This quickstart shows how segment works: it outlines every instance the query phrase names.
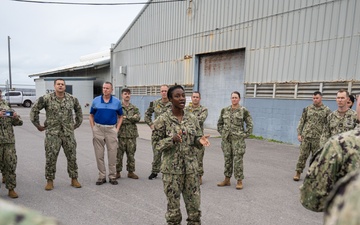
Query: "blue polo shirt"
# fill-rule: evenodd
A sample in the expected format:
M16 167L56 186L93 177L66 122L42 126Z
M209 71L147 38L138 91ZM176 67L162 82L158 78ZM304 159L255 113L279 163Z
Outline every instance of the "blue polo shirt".
M118 115L123 115L121 101L117 98L113 96L111 96L109 101L108 103L104 102L103 97L102 95L97 97L93 99L92 105L90 109L90 114L94 114L94 122L103 125L116 125L117 123Z

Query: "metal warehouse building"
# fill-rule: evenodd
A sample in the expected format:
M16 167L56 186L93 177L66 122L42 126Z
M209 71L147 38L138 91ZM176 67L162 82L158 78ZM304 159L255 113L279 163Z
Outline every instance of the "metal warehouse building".
M150 101L160 97L159 88L162 84L180 84L185 86L188 93L198 89L202 95L202 102L209 110L209 116L205 124L206 128L215 128L221 108L231 104L230 95L232 91L239 91L242 96L241 104L248 108L254 120L254 135L296 144L296 129L303 107L311 103L312 92L319 90L324 93L324 103L334 110L336 109L335 97L338 89L345 88L351 93L360 92L360 1L354 0L190 0L181 1L150 0L120 39L111 48L111 72L118 95L121 88L126 86L132 90L132 102L138 106L143 114Z

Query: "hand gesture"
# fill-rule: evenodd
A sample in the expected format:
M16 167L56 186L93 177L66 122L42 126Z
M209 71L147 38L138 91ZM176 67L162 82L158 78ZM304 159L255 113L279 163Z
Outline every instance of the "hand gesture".
M37 125L37 129L42 132L43 131L46 129L44 126L39 125L38 127Z
M173 142L176 143L181 143L182 141L182 136L181 138L182 132L180 129L178 133L173 135Z
M200 142L203 146L207 147L210 146L210 143L208 139L210 136L211 135L205 135L201 137Z

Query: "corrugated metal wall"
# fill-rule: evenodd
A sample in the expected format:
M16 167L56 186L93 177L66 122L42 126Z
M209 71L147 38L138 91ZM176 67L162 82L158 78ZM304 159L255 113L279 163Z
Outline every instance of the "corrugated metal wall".
M181 2L172 3L150 4L145 7L142 13L114 47L112 58L112 75L119 74L119 66L127 66L127 85L156 85L167 83L194 84L195 55L213 52L244 48L246 49L245 64L245 83L290 82L339 81L360 80L360 1L354 0L189 0ZM184 59L185 54L193 58Z

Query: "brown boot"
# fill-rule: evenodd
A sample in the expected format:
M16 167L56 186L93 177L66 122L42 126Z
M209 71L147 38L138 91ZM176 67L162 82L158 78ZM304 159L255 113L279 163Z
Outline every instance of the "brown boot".
M53 180L47 180L47 185L45 186L45 190L50 191L51 189L52 191L54 187L53 183Z
M133 172L129 172L128 174L128 178L136 179L140 178Z
M117 179L121 178L121 176L120 172L117 172L116 175L115 179L116 178Z
M221 187L224 186L230 186L231 185L230 181L230 177L225 177L224 181L221 182L216 185Z
M75 187L76 188L81 188L81 184L78 182L77 178L72 178L71 182L71 186Z
M238 180L237 182L236 189L238 189L238 190L243 188L242 180Z
M299 181L300 179L301 173L297 171L296 170L296 174L293 178L294 181Z
M202 176L199 176L199 184L202 185Z
M13 190L15 189L11 189L10 191L9 189L8 195L9 197L14 198L18 198L18 194Z

